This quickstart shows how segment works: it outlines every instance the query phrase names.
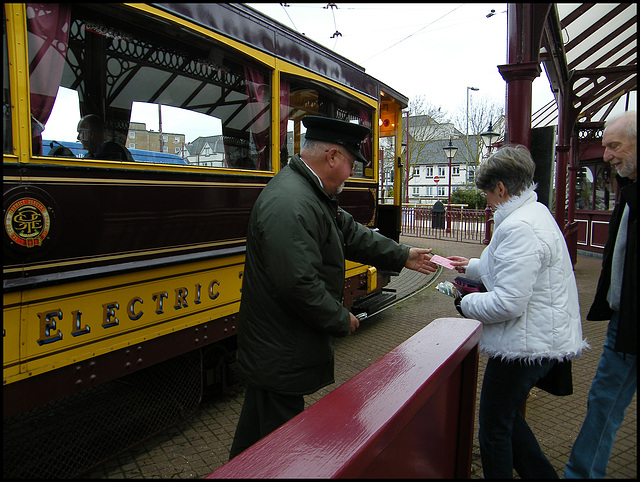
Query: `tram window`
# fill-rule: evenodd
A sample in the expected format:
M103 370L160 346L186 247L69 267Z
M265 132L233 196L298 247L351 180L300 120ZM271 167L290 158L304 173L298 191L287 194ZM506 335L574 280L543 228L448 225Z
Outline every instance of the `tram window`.
M241 54L211 40L168 22L155 22L152 18L139 16L133 9L125 17L115 4L27 4L27 17L32 117L44 128L45 138L36 127L32 131L34 155L48 155L50 144L77 141L78 117L72 116L72 111L64 110L54 116L52 110L69 89L77 95L77 115L98 114L105 122L105 136L125 148L134 134L136 149L130 150L134 161L270 171L271 72ZM204 156L205 149L214 155Z
M281 148L280 153L281 165L285 165L293 155L300 152L306 130L301 121L305 115L317 115L331 117L363 125L371 129L371 120L373 116L372 108L352 98L337 89L308 80L292 76L282 76L280 101L281 107ZM369 162L366 167L360 162L356 162L354 166L354 177L361 178L373 178L372 160L372 140L370 135L361 145L361 151L363 155ZM283 133L284 126L286 126L286 137Z
M615 177L612 173L611 166L607 163L596 165L597 172L595 182L595 203L594 210L608 211L613 209L615 202L616 181Z
M593 209L592 205L593 203L593 175L591 169L585 166L581 168L578 173L576 187L576 209L589 210Z
M5 21L3 25L3 109L3 153L12 155L13 151L12 131L11 118L11 102L10 95L9 72L8 50L6 24L7 25L5 12Z

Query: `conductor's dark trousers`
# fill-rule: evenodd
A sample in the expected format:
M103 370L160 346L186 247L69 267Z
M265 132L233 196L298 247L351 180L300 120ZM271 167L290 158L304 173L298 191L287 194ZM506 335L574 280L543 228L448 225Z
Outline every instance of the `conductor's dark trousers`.
M285 395L253 387L248 385L246 389L245 397L235 434L229 457L231 459L300 413L304 410L304 399L302 395Z

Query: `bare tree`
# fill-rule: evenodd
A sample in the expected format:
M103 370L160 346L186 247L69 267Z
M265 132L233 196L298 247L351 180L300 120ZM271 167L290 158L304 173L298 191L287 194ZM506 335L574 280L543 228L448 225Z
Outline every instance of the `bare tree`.
M446 112L442 108L427 101L423 94L411 99L409 103L409 133L408 144L403 153L403 162L407 163L404 179L403 188L406 189L409 181L415 176L414 172L419 160L423 157L431 142L444 139L449 137L457 138L460 134L449 120ZM403 142L407 142L407 120L405 115L403 119Z
M481 159L481 154L483 151L483 146L480 134L487 131L490 125L494 131L502 135L504 134L504 105L499 104L481 96L475 95L473 101L469 104L468 119L468 136L466 131L467 121L467 113L466 104L458 109L455 114L453 120L455 125L462 126L461 130L464 143L467 148L459 150L458 155L469 166L473 166L474 171Z

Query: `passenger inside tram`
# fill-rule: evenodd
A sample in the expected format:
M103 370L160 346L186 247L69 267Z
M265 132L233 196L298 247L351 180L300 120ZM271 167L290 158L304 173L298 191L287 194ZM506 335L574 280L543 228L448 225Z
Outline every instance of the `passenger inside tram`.
M77 139L80 141L84 149L88 151L84 158L95 159L125 161L134 161L130 152L124 147L111 138L105 140L104 122L102 118L95 114L90 114L81 118L77 127L78 135Z

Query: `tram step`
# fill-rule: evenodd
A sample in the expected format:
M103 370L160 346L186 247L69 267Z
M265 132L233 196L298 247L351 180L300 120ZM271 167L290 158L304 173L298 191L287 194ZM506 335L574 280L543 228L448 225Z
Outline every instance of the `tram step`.
M351 311L355 314L365 312L370 315L378 311L382 308L395 300L396 296L395 292L379 292L364 298L354 303Z

